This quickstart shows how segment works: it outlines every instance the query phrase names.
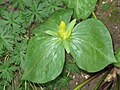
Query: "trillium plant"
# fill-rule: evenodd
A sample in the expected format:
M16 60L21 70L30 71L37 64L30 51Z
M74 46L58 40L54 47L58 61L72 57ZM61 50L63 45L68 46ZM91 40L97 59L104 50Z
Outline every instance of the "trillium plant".
M63 9L59 10L54 13L43 23L39 26L34 29L33 31L34 35L29 42L27 49L26 60L22 62L24 73L22 77L23 80L27 80L36 83L45 83L53 80L58 77L61 73L63 69L65 61L65 54L70 54L73 58L79 68L91 73L100 71L110 64L115 64L117 63L116 59L114 55L111 36L110 36L109 32L106 27L101 21L94 18L88 18L88 17L92 12L94 9L97 0L89 0L89 3L83 0L73 0L75 1L69 0L63 0L68 9ZM77 5L72 6L72 1L74 5L75 4L77 3ZM83 4L87 7L82 7L82 3ZM77 7L78 3L81 6ZM77 1L79 2L74 2Z

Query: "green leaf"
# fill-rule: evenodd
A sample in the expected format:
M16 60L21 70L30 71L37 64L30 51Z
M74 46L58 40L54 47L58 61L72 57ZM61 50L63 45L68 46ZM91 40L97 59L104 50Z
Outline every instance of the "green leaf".
M46 31L52 31L56 32L58 29L58 25L60 25L60 22L63 21L67 24L66 25L68 24L71 18L72 12L72 10L58 10L58 11L51 15L51 17L46 20L48 21L46 21L38 27L33 30L33 32L36 36L42 33L43 34L45 34Z
M4 47L8 49L9 50L13 50L13 43L14 45L13 37L11 33L12 32L8 30L4 30L3 27L0 27L0 49L1 51Z
M74 26L76 23L76 19L72 20L67 26L67 30L65 31L69 31L72 30Z
M45 8L44 4L40 3L40 1L39 0L35 1L37 0L30 0L30 2L28 2L29 9L25 10L27 11L25 12L27 17L26 17L30 22L31 23L35 21L36 22L43 22L44 17L46 17L46 12L44 8Z
M16 41L14 46L14 50L11 52L10 57L10 63L14 63L16 65L20 65L20 62L22 67L22 65L21 61L22 63L25 59L25 55L27 47L27 40L23 39L25 40L21 41L21 43L19 43Z
M21 32L22 31L21 27L20 23L21 25L21 20L19 16L19 12L15 12L9 11L11 12L5 11L2 13L2 19L0 19L0 26L2 26L4 30L9 32L13 34L17 33L17 34Z
M101 21L94 19L89 19L87 20L86 20L78 24L73 30L71 37L70 48L71 53L76 62L76 63L80 68L89 72L96 72L102 69L108 65L112 63L116 62L114 55L112 44L112 41L109 33L107 29Z
M91 13L91 11L92 13L94 9L96 4L97 0L63 0L64 1L62 2L66 4L68 8L72 8L74 11L74 17L78 19L86 19Z
M9 62L5 62L1 64L0 65L0 78L4 80L4 82L7 81L7 82L11 82L13 78L13 72L18 68L15 66L10 65L10 63Z
M25 2L30 2L27 0L10 0L10 3L12 3L14 8L18 7L20 9L24 10L25 6Z
M62 5L63 5L61 1L62 0L47 0L43 2L45 4L45 8L47 12L52 13L57 10L62 9Z
M53 36L57 36L57 32L51 31L49 30L44 32L47 34Z
M61 40L58 38L50 36L40 36L36 37L32 38L32 39L29 43L27 52L26 59L24 62L23 69L24 69L24 73L22 79L31 81L37 83L45 83L54 79L61 73L63 68L65 56L65 53L64 48L61 43Z
M69 55L70 51L69 45L67 40L63 40L63 44L64 48Z
M119 48L115 55L116 57L117 62L113 64L117 67L120 68L120 48Z
M75 74L80 74L80 69L76 64L72 63L68 63L67 68L70 72L70 73Z
M111 5L110 3L105 3L103 4L102 5L102 11L106 11L110 9Z
M54 84L54 88L56 88L56 90L63 90L61 89L65 90L69 90L67 89L71 86L70 85L69 83L71 79L69 78L71 77L65 76L61 77L59 77L58 82L57 80ZM52 90L53 90L53 89L52 88Z
M0 0L0 4L4 4L5 2L2 0Z

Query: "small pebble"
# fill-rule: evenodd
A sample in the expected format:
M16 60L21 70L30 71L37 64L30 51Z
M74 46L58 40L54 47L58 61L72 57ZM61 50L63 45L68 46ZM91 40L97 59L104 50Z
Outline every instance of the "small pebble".
M119 27L114 27L117 29Z
M77 76L73 75L73 79Z
M84 79L84 75L82 74L81 75Z
M102 4L103 4L107 3L103 1Z
M109 18L111 15L112 14L109 14Z
M76 82L76 85L78 85L78 82Z
M85 79L88 79L89 77L89 75L85 75Z

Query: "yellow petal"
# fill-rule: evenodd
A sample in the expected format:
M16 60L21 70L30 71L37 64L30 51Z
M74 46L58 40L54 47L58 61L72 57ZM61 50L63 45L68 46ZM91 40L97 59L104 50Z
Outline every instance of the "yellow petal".
M60 38L65 39L69 38L71 34L72 30L70 30L66 31L66 25L64 21L61 21L61 22L58 29L58 36L59 34Z
M64 33L64 35L63 39L69 38L71 34L72 30L68 30L70 31Z
M64 21L61 21L59 28L59 30L65 31L66 29L66 25Z

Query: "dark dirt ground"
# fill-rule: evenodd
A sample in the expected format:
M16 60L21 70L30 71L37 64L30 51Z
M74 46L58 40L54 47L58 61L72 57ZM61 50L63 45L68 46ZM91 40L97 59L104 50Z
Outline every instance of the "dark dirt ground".
M98 19L99 19L104 22L104 23L108 29L111 35L111 36L113 43L114 51L117 51L118 48L120 48L120 0L99 0L97 7L96 5L96 9L95 13ZM85 73L80 74L82 75L74 75L73 78L74 78L70 83L70 87L71 89L69 90L72 90L81 83L87 79L90 75ZM104 73L98 77L94 80L83 87L82 90L93 90L93 88L94 88L96 84ZM103 9L103 5L105 3L107 3L111 6L106 10L101 10ZM113 90L115 89L110 89ZM106 88L105 90L107 90Z

